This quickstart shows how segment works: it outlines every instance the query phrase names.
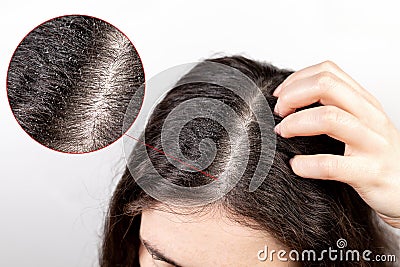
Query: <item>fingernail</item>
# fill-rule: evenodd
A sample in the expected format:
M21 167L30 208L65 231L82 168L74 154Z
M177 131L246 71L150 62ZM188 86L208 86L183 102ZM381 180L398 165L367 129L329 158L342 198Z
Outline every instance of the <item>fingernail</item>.
M280 84L275 90L273 93L274 94L272 95L277 97L282 88L282 84Z
M292 157L289 161L289 164L292 165L294 157L293 159Z
M280 127L280 123L278 123L274 128L275 133L279 134L280 136L281 132Z

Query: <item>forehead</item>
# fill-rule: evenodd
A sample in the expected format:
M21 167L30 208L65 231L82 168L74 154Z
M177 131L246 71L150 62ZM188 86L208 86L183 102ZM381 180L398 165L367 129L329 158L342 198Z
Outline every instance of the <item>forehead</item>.
M180 213L176 210L172 211L160 210L145 210L142 215L142 220L140 230L142 238L155 246L165 255L184 266L202 266L206 265L229 266L265 266L265 263L258 261L256 253L266 245L272 249L278 249L285 248L269 236L266 232L258 231L244 226L229 219L222 211L197 214Z

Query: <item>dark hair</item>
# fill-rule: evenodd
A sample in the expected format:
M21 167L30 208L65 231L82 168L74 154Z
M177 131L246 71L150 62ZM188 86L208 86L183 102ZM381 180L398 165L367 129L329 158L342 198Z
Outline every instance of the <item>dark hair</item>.
M144 83L144 71L138 54L134 47L125 35L109 23L93 17L78 15L71 15L52 19L40 25L30 32L21 42L14 53L9 66L7 82L9 103L16 119L21 126L33 139L50 148L64 152L79 153L93 151L107 146L122 136L124 114L129 103L136 93L137 103L136 107L137 113L140 108L144 91L137 88Z
M135 180L145 179L150 165L154 166L161 176L177 185L186 186L199 186L210 182L211 178L199 172L182 171L172 165L163 153L159 153L162 148L160 133L162 126L168 115L174 108L185 101L198 97L212 98L221 101L236 111L247 124L247 132L250 142L250 154L246 169L238 184L218 202L227 212L232 219L251 228L264 230L291 249L301 250L312 249L318 252L336 246L337 239L344 238L348 241L347 247L361 251L368 249L376 253L384 251L389 245L380 231L375 220L375 214L351 187L344 183L333 181L324 181L301 178L294 174L288 160L297 154L307 154L326 153L344 155L344 144L325 135L306 137L283 138L277 135L276 150L271 168L266 178L259 188L253 192L248 192L249 184L260 156L258 121L254 121L254 115L238 96L231 91L218 85L200 82L181 84L171 90L155 108L145 130L145 142L159 151L149 148L147 152L151 162L144 162L132 173L127 168L113 195L105 225L100 265L104 267L113 266L138 266L139 231L141 216L141 211L162 204L144 192ZM216 144L218 151L213 163L205 171L218 176L223 170L230 155L241 152L230 146L227 134L231 129L223 129L214 121L204 118L197 118L186 125L180 134L179 145L183 155L192 159L199 156L198 145L203 138L211 138ZM277 68L269 64L256 62L239 56L211 59L206 61L219 63L239 70L252 80L262 91L272 110L277 100L272 94L274 90L292 71ZM368 262L331 262L326 259L321 262L304 262L304 266L370 266ZM132 160L145 161L136 154L136 146L132 153ZM213 73L219 79L229 79L226 73ZM193 68L189 74L204 75L199 68ZM283 119L274 114L275 125Z

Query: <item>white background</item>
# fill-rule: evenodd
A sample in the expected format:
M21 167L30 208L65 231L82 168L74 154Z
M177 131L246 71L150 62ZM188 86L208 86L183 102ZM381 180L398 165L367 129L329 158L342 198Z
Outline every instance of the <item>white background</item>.
M218 54L241 54L256 59L266 60L278 66L296 70L327 59L333 60L379 99L394 122L400 129L400 104L400 23L399 8L395 1L369 1L279 1L214 1L66 1L62 3L55 1L3 1L1 5L0 92L0 180L0 266L96 266L103 217L111 192L121 173L123 162L122 144L121 140L102 150L84 155L72 155L51 151L32 140L17 124L9 108L5 87L8 64L14 50L24 36L40 23L57 16L69 14L84 14L101 18L116 26L130 38L141 56L146 74L146 79L174 65L200 60ZM152 92L145 92L151 98Z

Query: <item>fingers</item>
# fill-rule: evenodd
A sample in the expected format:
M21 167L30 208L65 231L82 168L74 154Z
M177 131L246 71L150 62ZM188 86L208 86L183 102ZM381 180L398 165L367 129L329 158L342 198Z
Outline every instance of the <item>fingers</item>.
M342 80L350 86L364 98L378 109L383 111L382 106L377 99L366 90L346 73L339 67L334 63L330 61L326 61L309 67L307 67L292 74L288 77L286 79L274 92L274 96L279 96L281 91L283 87L285 87L294 81L318 74L322 72L327 72L334 73L338 78Z
M392 218L385 215L379 212L377 212L378 216L380 216L385 222L394 227L400 229L400 217L396 218Z
M321 106L318 107L302 110L289 115L280 122L275 128L276 132L283 137L288 138L296 136L308 136L326 134L332 137L356 148L360 150L369 151L376 151L383 142L383 138L360 122L356 117L334 106Z
M319 102L324 105L332 105L344 110L353 115L370 127L370 128L378 131L382 128L381 124L388 119L383 112L378 109L363 97L356 91L352 89L349 85L335 75L329 72L324 72L316 74L316 75L293 81L280 91L277 103L275 107L275 112L284 117L292 113L297 109L311 104L317 102Z
M290 163L295 174L302 177L307 178L330 180L334 180L343 182L349 184L354 187L359 187L359 184L369 183L369 177L375 177L368 172L373 172L370 167L371 164L366 162L363 158L324 154L319 154L315 155L298 155L291 159Z

